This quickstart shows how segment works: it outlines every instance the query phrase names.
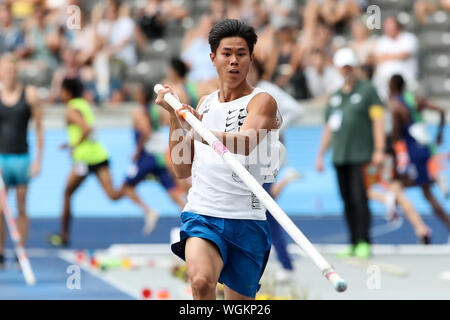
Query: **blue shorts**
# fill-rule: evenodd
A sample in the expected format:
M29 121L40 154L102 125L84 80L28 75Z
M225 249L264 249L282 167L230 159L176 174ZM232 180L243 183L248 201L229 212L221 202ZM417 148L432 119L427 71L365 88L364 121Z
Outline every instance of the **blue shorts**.
M216 245L223 261L223 267L218 281L223 284L242 295L254 298L260 287L259 282L263 274L270 253L271 245L271 238L269 226L267 220L251 220L229 219L211 217L188 212L183 212L181 216L182 225L180 232L180 242L172 244L171 248L174 254L185 260L185 244L188 237L197 237L209 240Z
M6 186L9 187L13 187L28 184L30 179L29 175L30 161L30 157L28 153L23 154L0 154L0 168L2 172L2 177Z
M143 151L141 155L136 162L132 164L125 180L125 184L131 186L135 186L143 180L150 174L154 176L159 180L166 190L170 190L174 188L175 184L166 167L153 155Z

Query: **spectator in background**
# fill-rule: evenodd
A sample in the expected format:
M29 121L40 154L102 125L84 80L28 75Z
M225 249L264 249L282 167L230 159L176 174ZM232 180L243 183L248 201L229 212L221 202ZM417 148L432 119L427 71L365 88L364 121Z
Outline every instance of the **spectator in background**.
M98 25L101 19L101 12L99 12L100 6L96 6L91 10L90 22L86 13L82 13L80 18L80 22L81 28L79 29L72 30L72 35L68 46L73 49L78 51L77 57L81 65L92 65L96 54L98 50L99 45L96 32Z
M97 94L95 86L95 78L92 73L92 69L90 66L81 64L80 54L77 50L70 48L64 48L62 55L62 64L56 71L53 76L50 88L50 92L47 101L50 103L61 102L60 98L62 87L62 83L65 78L80 80L84 88L82 96L87 101L92 103L97 101Z
M294 26L290 24L286 24L279 28L275 35L275 45L267 63L267 72L264 79L274 81L277 85L290 93L297 99L306 99L310 97L310 95L302 69L302 60L304 56L304 51L302 47L297 44L296 37L296 30Z
M31 53L32 64L41 70L51 73L58 67L60 50L63 42L63 38L56 25L52 24L48 24L46 18L47 18L48 10L43 7L39 7L35 12L33 21L31 27L27 30L26 39L26 43Z
M316 27L313 32L314 33L308 34L309 31L305 29L303 35L302 40L300 43L302 47L307 53L308 55L312 52L316 50L322 51L325 55L326 59L328 63L332 63L332 58L334 54L336 49L333 45L332 40L332 32L331 28L324 24L320 23Z
M286 24L290 22L294 19L293 14L295 10L296 6L295 0L263 0L265 5L270 14L270 24L276 28ZM294 17L297 18L299 17Z
M376 42L374 53L374 59L376 68L373 80L376 87L381 98L385 100L388 98L388 84L391 77L395 74L399 74L403 76L408 85L416 81L418 74L418 42L417 38L414 34L404 31L401 25L394 16L384 19L383 26L383 35Z
M208 33L214 24L211 17L207 14L201 16L196 27L186 32L183 42L181 58L188 66L190 71L187 76L188 80L198 83L207 82L214 82L217 78L217 72L211 61L209 54L211 50L208 41Z
M343 79L339 72L332 64L328 63L326 56L323 51L315 49L312 53L309 60L310 62L305 69L305 74L309 90L314 98L327 99L329 95L338 90L343 84Z
M254 54L257 59L264 65L266 70L270 69L268 65L271 55L275 47L275 29L268 23L263 29L257 32L258 38L258 42L254 50ZM264 78L268 79L270 75L267 75L267 71L265 76L264 74Z
M336 34L341 34L345 32L349 21L361 14L361 1L351 0L309 0L304 11L304 18L308 28L314 29L318 23L323 23L334 30Z
M23 31L13 25L12 17L10 9L10 5L4 4L0 4L0 55L9 52L14 54L16 58L20 59L25 57L28 51L25 45L25 36Z
M414 3L414 12L416 16L417 20L421 25L425 24L429 15L439 10L450 12L450 0L432 0L434 1L426 0L419 0Z
M64 49L62 56L62 66L56 70L56 71L53 75L49 96L47 101L50 103L59 102L59 98L61 94L61 90L62 82L66 77L71 79L78 78L79 76L80 65L77 59L77 51L69 49Z
M188 16L189 12L184 7L180 6L169 0L148 0L145 6L138 14L138 25L148 40L153 40L163 38L165 34L165 29L168 22L173 20L178 21Z
M357 19L352 22L351 26L351 30L352 38L348 46L353 49L357 57L360 67L361 76L366 79L371 79L373 74L374 68L374 53L376 42L376 38L370 35L370 31L367 27L366 23L361 19Z
M242 20L249 24L251 24L254 20L255 14L253 11L253 2L255 1L249 0L222 0L224 14L225 18Z
M97 25L97 32L99 43L100 53L96 56L96 60L94 66L98 77L97 86L101 100L108 100L113 103L118 103L124 101L125 97L122 80L128 67L136 66L137 61L137 57L135 41L135 22L128 16L119 16L120 1L110 0L107 5L104 19Z

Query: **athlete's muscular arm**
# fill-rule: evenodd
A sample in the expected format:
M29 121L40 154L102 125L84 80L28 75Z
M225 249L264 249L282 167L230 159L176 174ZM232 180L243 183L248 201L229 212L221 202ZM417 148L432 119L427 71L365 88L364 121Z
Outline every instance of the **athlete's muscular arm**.
M150 125L149 117L145 111L141 108L138 108L133 111L132 115L133 121L135 128L139 131L140 135L139 141L138 141L135 152L133 156L133 161L136 161L142 153L144 146L146 142L150 137L152 130L151 123Z
M89 136L92 131L92 129L87 123L84 119L82 115L78 110L72 109L68 109L67 112L66 117L67 123L71 124L75 124L81 127L82 131L82 135L80 139L75 145L71 146L73 148L77 147L79 145Z
M155 101L155 103L159 105L169 112L170 116L169 127L170 125L169 144L169 148L175 174L180 179L184 179L190 177L191 175L192 164L194 155L194 144L192 130L192 128L187 135L185 134L179 118L173 109L164 99L164 95L167 93L172 93L175 97L176 95L170 87L165 86L165 88L159 91L158 95ZM204 96L199 100L198 107L202 104L206 96ZM186 150L190 154L184 154ZM174 150L175 148L175 152L171 152Z
M445 113L444 109L432 103L423 97L417 96L416 95L416 99L418 103L418 108L420 112L426 109L438 112L440 115L440 121L437 135L436 140L436 144L438 145L442 144L443 132L445 125Z
M231 152L245 155L249 155L253 150L266 135L268 131L278 129L277 116L277 104L273 97L266 93L259 93L250 102L247 107L247 116L239 132L233 133L217 132L213 132ZM244 150L239 150L238 146L245 146ZM232 141L230 146L230 141Z
M32 86L28 86L26 90L26 98L31 108L32 116L35 122L36 134L36 139L37 151L36 158L32 165L30 173L31 177L37 176L41 170L42 157L43 151L43 132L42 115L43 113L41 103L36 88Z
M328 124L327 125L326 123L322 133L321 143L320 141L319 151L316 160L316 165L315 163L316 169L317 171L322 172L324 168L323 161L325 155L327 150L328 150L332 136L332 132L331 129Z
M211 131L227 148L231 152L236 154L249 155L258 144L265 136L269 130L278 129L277 117L277 104L273 97L266 93L259 93L250 102L247 107L247 116L239 132L223 132ZM186 109L194 114L197 118L201 119L201 115L189 106L184 106L183 109ZM200 141L200 137L194 137ZM206 142L202 138L202 142L206 144Z

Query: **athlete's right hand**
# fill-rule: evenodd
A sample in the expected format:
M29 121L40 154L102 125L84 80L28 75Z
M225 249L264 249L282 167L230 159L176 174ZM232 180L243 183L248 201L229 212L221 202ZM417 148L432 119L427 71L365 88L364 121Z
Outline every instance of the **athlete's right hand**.
M324 168L323 162L323 158L322 156L318 156L316 160L315 166L317 171L319 172L323 172Z
M68 143L63 143L59 145L59 149L62 150L69 149L70 147Z
M173 89L167 85L164 85L164 89L162 89L159 91L155 101L155 103L159 105L169 112L169 113L174 114L175 111L174 110L164 99L164 95L167 93L171 93L173 95L179 100L178 96L177 95Z

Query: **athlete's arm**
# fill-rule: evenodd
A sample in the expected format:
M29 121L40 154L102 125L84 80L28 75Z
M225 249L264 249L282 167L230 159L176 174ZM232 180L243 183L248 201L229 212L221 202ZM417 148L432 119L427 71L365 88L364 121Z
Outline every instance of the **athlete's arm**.
M323 131L318 153L316 161L316 170L320 172L322 172L324 167L323 164L323 160L327 150L328 150L330 144L332 133L330 128L328 124L325 124Z
M402 139L402 135L401 132L403 125L405 116L401 113L402 107L397 101L389 101L389 108L392 115L392 121L393 125L392 132L392 144Z
M445 122L445 111L440 107L431 103L431 102L424 98L417 95L416 99L418 103L418 107L419 111L426 109L438 112L440 115L440 120L436 142L439 146L442 142L443 130L444 130Z
M372 122L372 131L374 142L374 149L372 157L372 164L376 166L381 166L383 162L384 158L385 146L385 140L384 119L382 115L378 117L371 118Z
M82 130L82 135L79 141L75 143L76 144L70 147L75 148L79 145L89 136L92 131L92 129L87 123L84 119L82 115L78 110L74 109L68 109L67 112L66 117L67 123L71 124L75 124L79 126Z
M133 110L132 116L134 125L137 130L140 133L140 137L136 147L135 153L132 160L136 161L139 158L144 148L145 143L150 137L152 130L152 128L147 114L142 108L138 108Z
M31 177L37 176L41 170L42 157L43 151L43 132L42 115L43 113L41 104L36 87L28 86L26 89L26 97L27 101L30 106L33 119L34 119L36 131L36 139L37 151L36 158L32 165L30 173Z
M176 96L175 92L169 86L165 86L165 88L159 91L158 95L155 101L155 103L159 105L169 112L170 116L169 124L170 128L169 139L169 144L170 154L175 174L179 179L184 179L190 177L191 175L192 164L194 156L194 152L193 129L190 130L188 134L185 134L179 118L172 107L164 100L164 96L166 93L170 93ZM197 109L202 104L206 96L205 96L200 99Z
M231 148L235 148L231 152L239 154L249 155L259 143L265 137L269 130L274 130L278 129L277 116L277 104L273 97L266 93L259 93L250 102L247 107L247 116L239 132L234 133L214 132L224 145ZM242 146L243 144L245 146L244 150L239 150L238 146ZM232 141L231 146L229 146L230 142L228 141Z

